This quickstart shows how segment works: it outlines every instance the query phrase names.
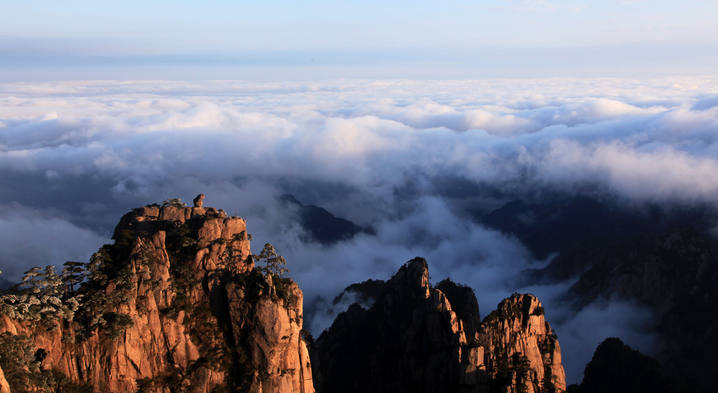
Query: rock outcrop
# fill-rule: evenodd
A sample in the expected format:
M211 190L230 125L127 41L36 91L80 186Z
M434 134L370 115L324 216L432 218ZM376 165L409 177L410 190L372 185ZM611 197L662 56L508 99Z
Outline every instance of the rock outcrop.
M369 295L374 296L374 303L368 310L354 303L311 345L315 387L319 393L352 392L529 392L536 393L565 391L565 380L558 341L544 318L540 302L532 295L515 295L505 300L481 324L477 302L472 290L445 280L435 288L430 285L427 262L420 257L406 263L388 282L369 281L365 289L361 283L348 287L365 298Z
M5 306L0 316L0 338L18 348L31 347L30 358L21 349L10 365L25 373L17 384L27 384L34 391L63 391L56 386L74 386L82 391L111 392L313 392L312 376L307 347L301 335L303 316L303 294L292 280L254 268L245 221L213 208L203 208L201 198L190 208L174 199L162 206L152 205L133 210L122 218L114 233L114 244L103 246L93 257L83 274L84 284L68 290L79 303L70 316L44 313L30 316L27 310ZM25 390L28 386L8 386L0 375L0 392Z
M193 203L194 207L198 208L202 208L203 207L203 203L205 196L204 194L199 194L193 199Z

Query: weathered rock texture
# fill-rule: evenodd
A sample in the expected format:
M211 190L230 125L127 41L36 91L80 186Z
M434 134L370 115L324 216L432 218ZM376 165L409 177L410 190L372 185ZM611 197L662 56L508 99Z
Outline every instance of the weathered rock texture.
M420 258L415 258L402 267L388 282L374 280L348 287L362 298L372 297L376 302L367 310L356 304L338 316L332 325L311 346L315 385L319 393L352 392L534 392L559 392L565 390L565 380L558 341L544 318L540 302L532 295L515 295L505 300L481 324L477 302L472 290L445 280L435 288L430 285L427 262Z
M114 232L114 244L105 246L94 255L88 269L87 280L78 291L85 297L73 318L46 318L39 321L29 321L0 315L1 338L12 345L28 338L35 356L28 360L19 352L16 363L27 362L28 375L16 384L27 383L38 391L57 391L59 385L73 387L74 391L115 392L313 392L312 377L307 348L301 335L303 302L302 293L293 281L254 269L245 221L212 208L189 207L173 202L164 206L152 205L134 210L123 217ZM26 387L11 385L11 391L23 391ZM0 377L0 392L5 393L4 378ZM31 373L33 366L39 364L39 371Z

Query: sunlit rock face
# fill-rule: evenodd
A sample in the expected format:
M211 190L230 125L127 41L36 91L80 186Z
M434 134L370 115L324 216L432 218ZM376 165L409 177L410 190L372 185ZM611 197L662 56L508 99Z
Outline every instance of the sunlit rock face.
M558 340L544 316L544 310L539 300L535 296L514 294L500 303L497 309L487 316L482 323L478 337L483 344L486 361L489 366L489 373L493 379L511 380L511 391L542 392L562 391L566 389L565 375L561 360L561 352Z
M0 369L0 393L10 393L10 388L8 383L1 368Z
M360 284L352 285L351 290L375 295L374 304L367 310L356 304L338 316L330 328L323 333L311 347L315 385L318 392L559 392L565 390L565 379L558 341L544 317L540 301L531 295L515 295L505 300L481 324L476 299L472 290L445 280L435 288L430 285L427 261L416 257L406 264L389 280L380 285L373 281L371 290L363 291Z
M97 392L201 392L236 391L263 392L314 392L307 347L301 335L303 319L303 295L297 285L289 279L254 269L245 220L210 207L202 207L202 198L198 198L192 208L176 202L138 208L123 216L114 233L115 243L101 248L88 265L86 281L76 289L80 304L70 316L30 316L17 309L5 309L0 318L0 338L8 345L19 343L34 350L34 357L26 360L20 352L14 365L24 369L23 374L7 382L0 373L0 392L34 390L51 391L69 387Z

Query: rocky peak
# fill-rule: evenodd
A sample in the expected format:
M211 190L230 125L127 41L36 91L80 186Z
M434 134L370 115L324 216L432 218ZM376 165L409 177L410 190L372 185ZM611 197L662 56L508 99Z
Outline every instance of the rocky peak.
M22 303L0 309L0 337L5 348L18 348L17 361L0 364L7 376L12 366L13 380L8 379L12 391L58 389L36 383L51 381L56 385L98 392L162 392L173 391L209 393L214 391L283 392L314 392L307 348L301 334L303 318L302 293L294 282L269 272L258 272L250 255L250 242L244 219L229 216L222 210L202 206L202 198L195 198L195 207L187 207L177 199L132 210L121 219L114 232L114 243L103 246L81 270L81 284L72 298L77 302L74 313L60 315L26 312ZM43 356L27 357L21 348L29 348ZM60 303L70 301L67 293L55 301Z
M428 264L424 258L416 257L403 265L387 284L388 288L393 289L404 294L410 294L420 299L425 299L429 297L431 292L431 286L429 282L429 275Z
M154 204L134 209L123 216L114 231L113 239L117 240L123 231L131 231L136 233L178 229L187 222L194 230L204 227L205 231L199 234L208 238L212 237L216 238L223 237L227 239L246 230L246 223L242 218L228 215L224 210L211 207L202 207L202 203L197 203L195 207L189 207L172 199L172 202L166 202L162 205ZM215 228L223 230L218 232L210 230Z
M137 237L168 236L180 243L169 245L178 250L192 244L197 250L194 267L207 272L217 268L217 263L230 253L234 268L244 272L252 269L253 261L247 258L250 254L250 243L245 220L239 217L228 215L224 210L211 207L201 207L205 195L201 194L196 199L195 207L187 207L176 199L167 201L162 205L155 204L134 209L123 216L114 231L113 238L117 243L123 244Z
M478 303L471 289L445 279L435 288L430 285L427 261L421 258L415 258L403 265L391 279L385 282L371 281L371 294L376 297L374 304L367 310L355 304L338 316L330 328L321 334L312 347L312 356L315 385L318 392L532 392L558 392L566 389L557 339L543 319L540 302L532 295L515 295L501 303L498 310L490 314L484 322L480 324ZM347 290L363 291L364 283L350 286Z
M513 391L534 392L550 392L566 390L565 374L561 361L561 352L557 337L552 330L549 323L545 321L543 308L540 302L535 296L528 294L513 294L512 296L501 301L496 310L489 314L482 323L478 337L484 349L485 359L491 377L513 387Z
M495 310L488 316L485 322L489 323L495 321L505 323L509 321L514 324L519 328L530 333L541 334L545 334L551 331L550 326L544 321L544 311L541 302L534 296L530 294L513 294L512 296L501 301Z

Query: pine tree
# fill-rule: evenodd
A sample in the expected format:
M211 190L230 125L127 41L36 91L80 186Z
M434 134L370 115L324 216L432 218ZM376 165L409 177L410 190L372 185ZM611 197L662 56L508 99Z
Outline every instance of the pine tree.
M62 280L67 287L70 296L73 296L75 293L75 286L80 284L84 281L86 274L86 263L72 261L68 261L63 264L64 267L62 273Z
M285 258L279 255L273 245L269 243L266 243L261 253L256 257L259 262L264 262L265 266L259 268L266 274L274 274L280 278L289 271L286 267L286 262Z
M38 322L46 322L50 328L58 318L72 319L80 306L81 295L71 297L67 293L67 287L61 276L57 274L54 266L50 265L44 268L34 267L25 272L23 279L15 288L15 293L3 295L0 300L0 312L8 315L13 318Z

